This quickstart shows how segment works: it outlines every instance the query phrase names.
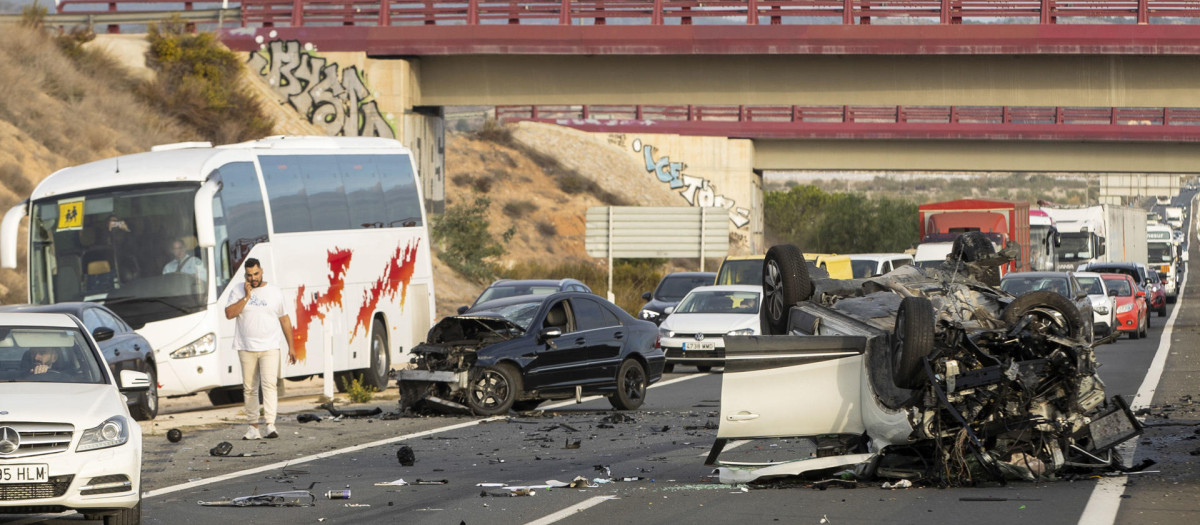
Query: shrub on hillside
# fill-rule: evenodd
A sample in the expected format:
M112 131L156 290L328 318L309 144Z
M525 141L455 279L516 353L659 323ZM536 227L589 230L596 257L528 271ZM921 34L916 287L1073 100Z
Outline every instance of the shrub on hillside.
M252 140L269 135L275 124L239 82L244 66L235 54L221 45L213 33L188 33L182 20L176 17L163 23L149 25L150 49L147 54L147 64L157 72L156 79L143 85L140 92L160 109L196 129L208 140L215 143L228 143Z
M493 263L488 260L505 254L505 249L488 231L490 224L486 214L491 201L484 196L477 196L472 204L448 205L442 215L434 220L431 230L432 240L440 244L439 259L461 274L482 283L494 277L496 270ZM502 242L508 242L515 233L515 228L510 228L501 235Z
M764 222L767 226L766 234L770 243L793 243L806 252L828 253L900 252L910 247L918 241L917 205L906 201L887 197L869 198L855 193L828 193L813 185L794 186L788 192L764 192Z

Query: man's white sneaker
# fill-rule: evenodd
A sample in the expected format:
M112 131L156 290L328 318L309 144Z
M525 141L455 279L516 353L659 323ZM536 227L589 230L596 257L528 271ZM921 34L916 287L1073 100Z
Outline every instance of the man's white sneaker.
M242 439L245 440L257 440L262 438L257 427L251 426L247 432Z
M279 437L275 427L273 424L269 424L266 429L267 433L265 437L269 439L274 439Z

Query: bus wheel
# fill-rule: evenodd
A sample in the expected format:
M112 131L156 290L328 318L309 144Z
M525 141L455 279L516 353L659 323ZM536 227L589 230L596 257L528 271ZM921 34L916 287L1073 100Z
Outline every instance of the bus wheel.
M381 392L387 388L390 365L390 356L386 328L382 321L376 320L373 324L370 347L370 368L362 371L362 383L364 387L372 387Z

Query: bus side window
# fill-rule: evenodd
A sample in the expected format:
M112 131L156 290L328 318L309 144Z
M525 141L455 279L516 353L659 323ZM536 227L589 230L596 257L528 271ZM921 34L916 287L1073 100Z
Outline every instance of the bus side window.
M238 162L221 166L215 175L221 183L221 189L215 194L213 202L214 227L216 246L216 279L218 297L255 244L268 240L268 234L262 193L253 164L249 162Z

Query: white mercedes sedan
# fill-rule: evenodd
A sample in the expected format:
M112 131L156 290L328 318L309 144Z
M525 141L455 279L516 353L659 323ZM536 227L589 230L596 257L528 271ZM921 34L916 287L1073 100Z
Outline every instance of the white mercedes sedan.
M93 339L78 319L67 314L0 313L0 514L56 513L75 509L88 519L101 520L107 525L139 523L142 433L130 414L123 394L133 395L147 391L150 382L146 373L129 370L121 371L121 390Z

